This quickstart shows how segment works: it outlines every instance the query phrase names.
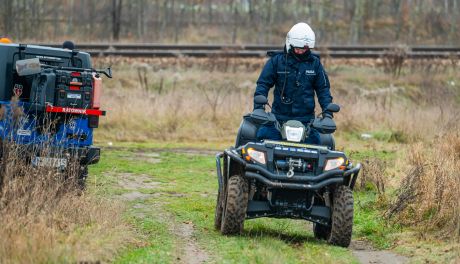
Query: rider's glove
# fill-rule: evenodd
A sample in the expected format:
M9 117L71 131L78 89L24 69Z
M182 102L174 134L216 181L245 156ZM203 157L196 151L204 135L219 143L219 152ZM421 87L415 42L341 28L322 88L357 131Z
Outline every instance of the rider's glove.
M264 105L260 104L258 104L254 103L254 109L252 110L260 109L264 109Z
M323 113L323 119L326 118L331 118L332 119L333 118L333 114L327 111Z

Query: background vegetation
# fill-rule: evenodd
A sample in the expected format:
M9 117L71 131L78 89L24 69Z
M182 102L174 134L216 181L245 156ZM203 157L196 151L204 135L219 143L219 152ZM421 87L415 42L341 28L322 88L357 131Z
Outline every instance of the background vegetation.
M46 42L70 39L76 42L120 41L127 42L192 43L233 43L282 44L282 38L292 25L300 21L309 22L316 33L319 46L327 44L382 44L401 43L410 45L421 44L456 45L459 39L460 7L458 0L375 0L371 1L359 0L266 0L262 1L248 0L140 0L136 1L118 0L64 0L32 0L28 1L12 0L0 0L0 35L10 35L16 42L37 41Z
M93 60L96 67L113 66L115 79L104 80L103 109L108 111L95 132L96 144L103 147L101 163L91 167L88 188L84 193L70 187L60 174L25 166L20 153L14 150L0 161L0 238L0 263L49 263L95 261L124 263L143 262L179 262L191 252L206 252L199 257L210 262L278 263L283 262L348 263L356 261L350 250L330 246L313 238L311 226L302 221L263 219L249 221L242 236L225 238L212 229L213 209L216 193L214 154L233 144L242 115L251 111L255 83L266 59L198 58L138 59L107 57ZM457 263L460 259L460 126L460 78L458 57L441 60L406 60L399 64L386 57L375 60L333 60L326 55L321 58L330 78L334 101L342 106L342 111L334 116L339 128L335 135L338 148L346 152L353 161L365 164L355 191L356 209L353 240L368 243L379 249L392 249L416 262ZM70 39L79 42L115 41L121 42L282 44L287 30L298 21L309 22L317 34L319 46L327 44L408 44L457 45L459 40L459 5L457 0L381 0L367 1L325 0L260 1L250 0L140 0L136 1L112 0L48 0L0 0L0 35L7 35L17 42L46 42Z

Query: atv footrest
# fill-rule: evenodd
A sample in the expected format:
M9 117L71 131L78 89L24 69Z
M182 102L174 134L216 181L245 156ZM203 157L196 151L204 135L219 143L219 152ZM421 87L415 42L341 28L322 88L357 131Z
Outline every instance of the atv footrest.
M248 208L247 211L250 212L267 212L271 210L268 202L264 201L256 201L250 200L248 204Z
M311 215L317 217L323 218L329 220L331 214L330 209L329 207L321 206L313 206L311 210Z

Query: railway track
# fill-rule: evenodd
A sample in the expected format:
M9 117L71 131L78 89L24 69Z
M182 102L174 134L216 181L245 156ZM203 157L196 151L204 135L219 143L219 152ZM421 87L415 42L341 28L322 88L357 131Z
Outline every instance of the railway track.
M172 45L168 44L141 44L137 43L131 44L112 44L108 43L88 44L77 44L77 49L88 52L93 56L99 57L108 56L143 57L179 57L183 56L190 57L230 57L251 58L262 57L266 56L266 52L272 50L279 50L281 46L269 45L216 45L194 44L189 45L181 44ZM316 48L316 52L323 56L328 56L332 58L351 58L374 59L380 58L384 56L398 56L413 59L456 58L460 58L460 46L390 46L386 45L382 46L367 46L361 45L339 46L331 45ZM60 48L61 44L42 44L42 45Z

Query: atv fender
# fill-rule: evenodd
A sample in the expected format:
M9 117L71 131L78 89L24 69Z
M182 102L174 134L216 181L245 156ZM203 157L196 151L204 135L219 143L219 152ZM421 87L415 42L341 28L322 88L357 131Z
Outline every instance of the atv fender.
M252 141L256 141L256 137L258 128L258 125L252 122L250 117L248 116L250 115L245 115L247 116L244 116L239 128L236 139L235 146L237 148L247 143Z
M335 150L335 140L332 134L327 134L319 133L320 135L320 145L325 146L326 146L331 150Z

